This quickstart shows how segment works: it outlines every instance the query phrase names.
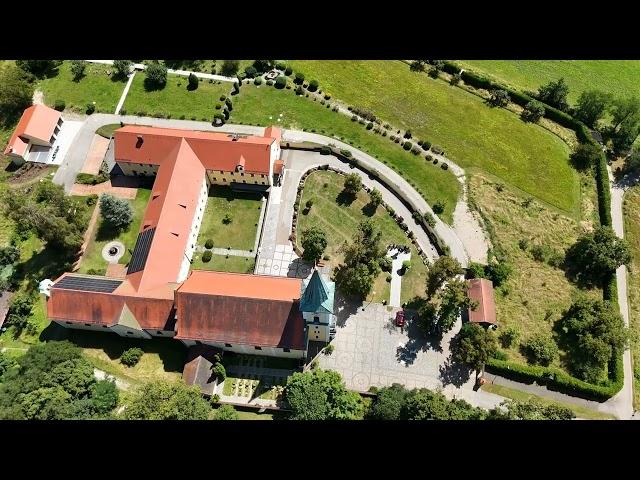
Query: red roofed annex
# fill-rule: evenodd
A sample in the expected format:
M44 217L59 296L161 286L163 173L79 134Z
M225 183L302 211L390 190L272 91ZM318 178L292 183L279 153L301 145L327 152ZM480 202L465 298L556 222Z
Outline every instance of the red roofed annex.
M304 289L302 280L295 278L191 270L191 264L210 186L214 184L266 192L282 170L274 171L274 165L280 161L280 130L274 127L265 129L265 136L244 136L130 125L114 131L114 161L125 175L154 177L153 186L125 277L117 279L93 275L66 273L54 281L48 291L48 317L64 327L115 332L122 336L135 338L174 337L189 346L201 344L239 352L304 358L307 350L307 323L300 309L300 299Z

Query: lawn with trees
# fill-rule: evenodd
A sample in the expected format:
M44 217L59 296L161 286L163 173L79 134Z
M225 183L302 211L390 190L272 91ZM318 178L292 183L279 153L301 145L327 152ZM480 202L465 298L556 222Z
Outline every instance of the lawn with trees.
M381 204L375 210L369 209L370 195L361 189L354 198L344 202L343 190L345 177L330 171L314 171L306 178L300 204L304 206L308 200L313 200L313 207L305 214L302 210L298 212L297 235L296 241L301 246L303 232L312 228L317 228L325 233L327 245L322 256L327 259L323 263L335 268L343 262L345 253L341 248L345 242L349 244L353 243L353 236L362 220L371 219L376 227L382 234L381 246L385 247L391 243L410 245L413 267L402 278L401 300L405 302L416 296L424 295L427 269L421 261L415 248L402 230ZM381 270L375 278L372 290L376 293L366 299L380 302L389 300L390 288L386 278L389 273Z
M126 85L127 78L116 75L113 67L108 65L87 63L82 77L74 81L71 61L65 61L59 66L57 75L39 80L34 87L44 93L44 102L53 108L57 100L64 101L66 109L76 111L80 113L85 113L88 104L95 102L96 112L113 113Z
M399 128L411 131L414 137L440 145L447 156L464 168L477 168L496 176L530 194L573 215L579 213L580 193L578 177L568 164L569 148L562 140L536 124L524 122L506 109L488 107L482 99L461 89L452 87L442 80L430 80L426 75L410 71L409 66L400 61L291 61L292 68L304 72L307 78L318 78L322 90L354 107L370 109L383 120Z
M213 185L210 189L208 198L199 232L197 244L203 246L208 240L212 240L215 248L227 248L245 250L254 250L255 243L262 202L259 195L248 193L233 192L230 187Z
M163 87L158 85L148 89L145 85L146 76L142 73L137 73L133 81L123 107L126 114L156 117L161 116L165 118L181 119L211 122L216 111L215 106L220 102L221 95L229 95L232 87L231 82L215 82L209 83L209 80L201 80L197 89L189 89L189 82L187 77L171 74L167 74L166 83Z
M453 211L460 192L460 184L451 173L425 160L425 155L414 155L388 139L395 131L385 131L386 137L375 133L344 115L335 112L318 102L314 102L309 98L297 96L293 90L279 90L265 86L243 85L240 93L232 98L234 107L228 122L267 126L276 124L286 128L302 130L335 137L369 154L398 172L408 181L413 182L414 186L430 205L440 201L445 205L444 211L440 216L443 221L451 224Z
M207 252L199 252L195 251L192 261L191 269L198 270L207 270L237 273L253 273L255 266L255 257L250 257L227 255L212 254L210 260L206 261L203 261L203 255Z
M584 204L585 217L579 222L543 205L499 182L481 175L476 175L471 178L469 186L470 198L477 206L484 221L495 252L514 267L506 281L495 289L496 310L499 336L508 331L513 333L513 338L501 345L501 351L509 360L524 364L532 359L526 343L537 336L557 339L553 328L580 292L594 299L602 299L602 290L598 287L583 291L578 284L570 280L564 267L565 253L585 231L598 224L594 218L596 199ZM558 345L558 355L553 355L550 365L569 372L568 352L563 345ZM482 268L474 276L486 276L486 269Z
M456 62L465 68L485 74L519 89L534 91L543 84L563 78L569 87L568 99L570 104L574 104L582 92L595 89L617 95L640 95L640 62L632 60L481 60L461 60Z
M125 252L119 262L126 265L131 257L129 250L133 251L136 242L140 227L150 196L151 190L147 188L138 188L135 200L125 200L117 199L119 204L126 202L130 207L133 213L131 222L126 226L119 230L110 227L101 214L96 225L95 232L88 245L79 269L79 273L88 273L92 271L104 273L108 265L102 256L102 250L105 245L110 242L116 240L125 245Z

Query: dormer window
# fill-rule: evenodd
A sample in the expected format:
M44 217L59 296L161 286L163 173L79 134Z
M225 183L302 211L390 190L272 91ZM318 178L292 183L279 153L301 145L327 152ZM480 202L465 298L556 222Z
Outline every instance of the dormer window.
M143 142L143 137L140 135L137 136L136 148L138 149L142 146Z
M244 170L244 166L240 164L239 163L236 167L236 171L239 172L243 172Z

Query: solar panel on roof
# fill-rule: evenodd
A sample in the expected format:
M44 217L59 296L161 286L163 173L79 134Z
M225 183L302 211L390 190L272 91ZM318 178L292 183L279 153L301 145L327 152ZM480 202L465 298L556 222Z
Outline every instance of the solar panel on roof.
M128 269L127 274L135 273L143 270L144 269L149 252L156 228L155 227L144 231L139 234L136 243Z
M112 293L122 282L121 280L117 280L97 277L67 276L54 285L53 288L106 293Z

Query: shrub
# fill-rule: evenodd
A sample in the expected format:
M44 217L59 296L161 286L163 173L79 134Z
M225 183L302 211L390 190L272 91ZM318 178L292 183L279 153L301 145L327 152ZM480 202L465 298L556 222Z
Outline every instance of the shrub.
M323 353L327 355L331 355L335 349L333 344L329 344L323 349Z
M315 92L318 88L319 85L317 80L311 80L309 83L308 90L311 92Z
M323 145L320 149L321 156L322 155L330 155L332 152L331 148L329 146Z
M290 66L286 66L284 73L286 76L290 76L291 75L293 71L291 67Z
M212 253L210 250L206 250L202 255L202 260L204 263L208 263L212 258Z
M415 154L413 155L418 155L420 152L420 148L419 148L416 146L415 146L411 149L411 153Z
M129 225L133 219L133 211L130 204L125 200L113 196L109 194L102 194L100 198L100 213L105 222L115 229L122 229Z
M403 143L403 149L407 151L411 150L412 146L413 146L411 142L406 141L406 142Z
M248 66L245 70L245 76L250 79L256 77L257 73L258 73L255 67L253 66Z
M436 221L432 214L429 212L425 212L423 215L425 221L427 225L428 225L432 228L435 227L436 223Z
M352 154L350 150L345 149L341 149L340 152L341 155L347 158L351 158L352 156Z
M226 379L226 370L223 364L218 362L212 367L211 372L212 370L212 375L216 377L219 383Z
M382 271L387 272L391 272L392 266L392 262L391 258L385 256L378 259L378 263Z
M226 225L232 223L232 216L228 213L227 212L223 218L222 222Z
M404 134L404 138L406 139L410 139L412 138L412 134L410 130L407 130Z
M162 64L158 63L152 63L148 65L145 71L146 76L145 79L145 84L146 88L151 89L158 89L162 88L166 85L167 77L167 67Z
M440 201L439 201L434 204L433 204L432 208L433 212L439 215L443 213L445 208L445 206L444 202Z
M273 80L268 80L265 82L267 86L271 86L274 85L274 84Z
M373 127L373 123L371 122L369 122L366 127L367 130L371 130Z
M510 326L499 334L499 339L504 349L505 348L509 348L515 345L519 339L520 333L518 329L514 326Z
M120 359L121 363L129 367L135 366L139 361L144 353L143 350L137 347L135 347L127 350L123 353Z
M547 366L553 362L558 355L558 347L554 340L550 336L538 333L528 338L521 346L523 353L531 364L538 365Z
M193 73L190 73L188 77L188 84L187 89L190 90L195 90L198 88L200 79Z
M61 112L66 108L66 104L64 100L56 100L54 104L54 109Z
M440 146L436 145L432 145L431 148L431 150L435 153L440 155L444 155L444 151Z
M86 105L86 114L90 115L94 113L96 109L95 105L91 102Z
M305 75L304 74L300 72L296 72L295 74L294 83L299 85L303 84L305 77Z
M493 356L494 359L500 360L504 361L508 359L507 353L501 350L496 350Z
M212 249L214 245L214 243L212 239L207 239L205 243L205 248L208 249Z
M441 165L441 168L444 170L448 170L449 166L448 164L443 162Z
M485 273L485 266L482 264L475 262L470 262L467 269L468 273L471 277L472 278L486 278Z

